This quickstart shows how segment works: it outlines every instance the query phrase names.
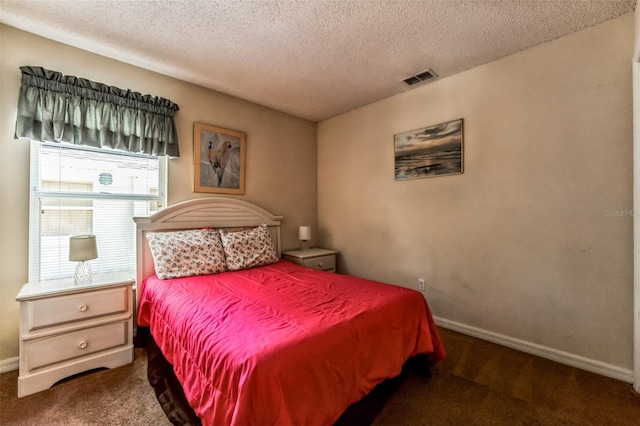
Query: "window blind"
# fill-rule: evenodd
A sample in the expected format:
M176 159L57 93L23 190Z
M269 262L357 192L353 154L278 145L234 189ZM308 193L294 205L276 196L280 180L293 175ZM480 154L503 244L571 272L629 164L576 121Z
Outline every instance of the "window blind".
M52 143L31 141L30 225L30 256L29 281L40 281L72 277L77 263L68 260L69 238L74 235L96 234L98 258L90 261L94 274L121 271L135 272L135 261L136 249L134 216L149 216L166 205L166 178L167 158L107 149L98 149L62 143Z

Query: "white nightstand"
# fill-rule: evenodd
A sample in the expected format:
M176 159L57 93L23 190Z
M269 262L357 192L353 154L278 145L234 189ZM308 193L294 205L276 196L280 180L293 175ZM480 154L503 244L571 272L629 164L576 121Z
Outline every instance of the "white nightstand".
M63 378L85 371L101 367L112 368L133 362L133 280L129 273L113 273L95 276L91 282L77 284L71 279L28 283L23 286L16 298L20 303L20 350L18 388L18 396L22 397L48 388Z
M333 272L336 272L336 257L337 253L336 251L319 248L311 248L305 251L301 250L282 252L282 258L289 261L318 270Z

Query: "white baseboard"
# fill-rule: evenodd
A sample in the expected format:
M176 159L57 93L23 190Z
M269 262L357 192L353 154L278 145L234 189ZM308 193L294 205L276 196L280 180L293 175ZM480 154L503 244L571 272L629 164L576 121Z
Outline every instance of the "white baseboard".
M433 317L438 326L468 335L517 350L574 367L629 383L634 383L634 375L633 371L558 350L496 333L441 318Z
M522 340L499 334L442 318L434 317L435 322L438 326L485 340L517 350L567 365L619 380L629 383L634 383L634 373L633 371L558 350ZM20 369L19 368L19 356L4 360L0 360L0 374Z
M12 371L20 369L19 368L19 357L15 357L8 359L4 360L0 360L0 374L3 373Z

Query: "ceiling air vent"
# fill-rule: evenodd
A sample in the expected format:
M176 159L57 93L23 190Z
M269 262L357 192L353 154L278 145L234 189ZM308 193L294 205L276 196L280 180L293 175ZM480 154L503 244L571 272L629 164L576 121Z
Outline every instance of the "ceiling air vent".
M417 74L404 79L402 81L408 85L412 85L430 80L435 78L438 76L431 70L427 70Z

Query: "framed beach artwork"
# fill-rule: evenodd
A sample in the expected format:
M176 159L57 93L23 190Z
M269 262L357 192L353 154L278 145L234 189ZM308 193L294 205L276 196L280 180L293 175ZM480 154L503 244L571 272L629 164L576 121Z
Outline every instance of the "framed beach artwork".
M194 192L229 194L244 194L245 190L244 180L245 176L246 134L238 131L226 129L203 123L195 122L194 127Z
M394 135L395 175L395 180L403 180L463 173L463 119L448 122L401 133Z

